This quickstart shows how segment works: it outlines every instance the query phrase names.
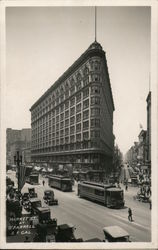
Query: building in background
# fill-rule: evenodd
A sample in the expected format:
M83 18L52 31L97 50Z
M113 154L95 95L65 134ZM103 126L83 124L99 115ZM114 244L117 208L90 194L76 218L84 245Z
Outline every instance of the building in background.
M131 167L135 168L137 166L138 162L138 147L139 143L138 142L134 142L134 145L132 146L131 147L128 151L125 156L125 161L128 162Z
M13 165L14 163L14 157L17 151L20 151L21 154L24 149L26 149L25 150L30 148L31 146L31 129L29 128L24 129L20 130L16 130L9 128L7 128L6 133L6 156L7 161L6 161L8 165ZM30 158L31 161L31 157L26 159L28 159Z
M31 163L31 143L29 147L23 147L21 151L22 158L23 162L27 164L27 163Z
M59 79L41 96L31 108L32 145L31 156L33 162L47 162L51 166L71 166L75 169L80 169L84 170L91 169L110 171L112 164L114 142L113 127L113 116L114 106L106 58L105 53L98 42L94 42L89 47Z
M138 164L141 168L145 166L146 164L146 137L147 131L145 130L141 130L140 134L138 136L139 139L138 146L137 156Z
M139 136L138 134L139 141L135 143L135 145L130 148L126 154L125 159L132 167L139 167L140 170L150 175L151 171L151 92L149 92L149 93L146 100L147 104L147 130L141 130Z

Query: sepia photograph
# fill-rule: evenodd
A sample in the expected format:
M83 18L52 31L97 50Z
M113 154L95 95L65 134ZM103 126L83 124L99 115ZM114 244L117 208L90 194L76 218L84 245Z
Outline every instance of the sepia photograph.
M2 224L0 236L1 241L0 246L4 249L142 249L154 249L158 248L157 227L157 173L157 90L156 55L157 47L154 33L157 21L155 12L158 8L156 1L122 1L118 5L115 0L111 5L109 1L73 1L56 3L57 1L2 1L1 6L2 49L1 60L1 128L1 218Z

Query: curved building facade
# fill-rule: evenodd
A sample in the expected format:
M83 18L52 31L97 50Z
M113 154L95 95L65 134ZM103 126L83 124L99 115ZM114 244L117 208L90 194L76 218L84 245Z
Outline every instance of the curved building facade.
M114 106L106 58L105 53L99 43L93 42L89 47L73 64L37 101L31 108L32 146L31 154L33 162L46 162L53 166L62 165L70 165L74 167L74 169L93 169L109 171L112 164L114 142L113 127L113 116Z

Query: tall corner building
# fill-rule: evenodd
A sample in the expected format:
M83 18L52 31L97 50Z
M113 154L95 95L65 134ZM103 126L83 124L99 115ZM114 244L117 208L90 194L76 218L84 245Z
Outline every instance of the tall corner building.
M89 47L68 69L33 105L30 110L31 112L32 139L32 147L31 156L33 162L47 162L49 166L70 165L75 169L88 170L86 169L104 170L108 173L112 164L114 143L113 126L113 117L114 105L107 64L106 57L101 45L96 41L89 46Z

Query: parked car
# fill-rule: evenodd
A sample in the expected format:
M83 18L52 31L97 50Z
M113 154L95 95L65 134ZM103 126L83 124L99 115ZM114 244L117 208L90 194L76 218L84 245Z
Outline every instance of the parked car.
M54 195L54 191L52 190L45 190L44 193L44 197L43 198L46 204L51 205L58 205L58 201L59 200L55 199Z
M75 229L74 225L70 224L61 224L63 225L59 225L57 229L56 242L81 242L84 240L81 238L76 239L75 234L74 236L74 232L76 228Z
M31 214L38 214L38 208L42 206L41 200L37 198L31 198L29 203Z
M35 192L35 188L28 188L28 190L30 198L36 198L37 197L37 193Z
M104 227L103 230L105 238L105 242L130 242L130 238L129 233L120 227L118 226L107 226L109 227Z

